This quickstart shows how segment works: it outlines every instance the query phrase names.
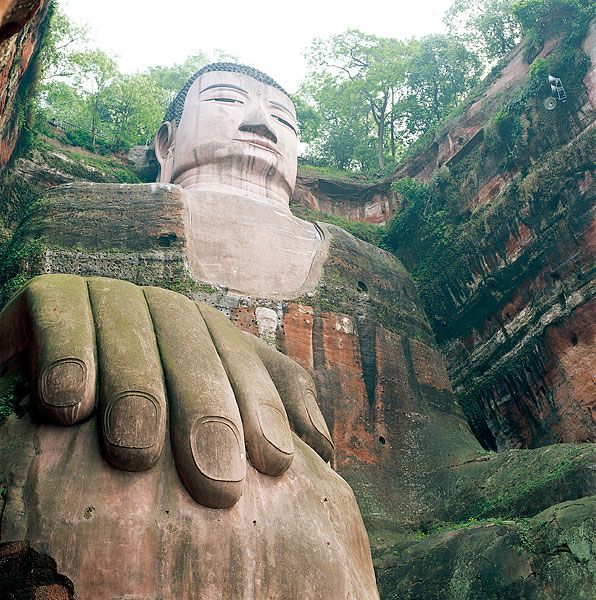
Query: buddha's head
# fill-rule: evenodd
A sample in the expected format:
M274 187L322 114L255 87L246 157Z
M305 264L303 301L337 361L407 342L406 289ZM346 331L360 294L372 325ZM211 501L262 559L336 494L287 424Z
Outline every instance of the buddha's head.
M192 76L170 105L166 113L165 121L156 136L155 145L156 155L161 167L160 182L178 184L187 189L201 189L253 194L287 206L295 184L297 165L297 126L295 108L287 93L274 81L265 74L250 67L231 63L214 63L204 67Z

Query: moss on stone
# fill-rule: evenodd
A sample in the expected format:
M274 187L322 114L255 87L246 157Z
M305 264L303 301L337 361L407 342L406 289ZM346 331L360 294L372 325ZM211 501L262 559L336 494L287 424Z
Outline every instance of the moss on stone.
M495 600L499 599L550 600L592 600L595 582L596 497L588 497L580 500L563 503L548 509L529 520L473 523L402 540L373 554L381 596L385 600L433 600L439 599L460 600Z
M356 238L338 227L329 224L324 226L328 231L331 237L329 254L334 258L327 262L315 291L306 296L295 301L317 307L323 312L333 312L338 314L355 315L355 323L360 319L369 319L392 331L417 339L433 346L434 341L430 327L420 306L418 295L411 278L401 263L387 252Z
M319 221L335 225L347 231L356 237L377 246L381 246L381 243L384 231L384 226L378 224L355 221L344 217L338 217L310 209L301 205L292 206L292 213L297 217L307 221L314 222Z

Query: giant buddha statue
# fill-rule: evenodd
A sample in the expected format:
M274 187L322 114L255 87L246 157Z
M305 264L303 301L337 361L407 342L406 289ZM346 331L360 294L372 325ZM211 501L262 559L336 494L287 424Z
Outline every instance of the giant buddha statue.
M2 540L25 539L57 560L58 569L72 580L80 598L378 598L367 537L352 490L329 466L333 448L329 432L317 404L315 383L304 368L263 342L238 330L220 311L168 290L105 277L84 277L68 274L36 276L16 295L0 315L0 365L13 372L24 356L33 381L28 417L4 424L1 447L2 479L8 486L2 514ZM239 290L282 295L302 287L322 242L315 226L295 219L287 207L296 173L297 126L292 102L279 86L258 71L224 64L206 67L193 78L172 105L184 107L181 114L166 122L155 138L164 182L172 180L184 189L190 274Z
M278 84L255 69L228 63L217 63L203 68L192 77L174 100L156 137L155 150L161 169L159 182L177 184L183 188L187 210L187 254L192 275L197 280L217 283L231 290L254 296L287 298L297 296L307 281L318 277L318 273L312 273L315 259L321 249L323 236L317 226L294 217L290 211L289 202L296 183L298 126L293 102Z
M25 539L57 560L59 570L73 580L81 598L369 599L378 597L364 520L375 544L438 521L458 521L495 494L514 465L523 469L522 455L488 455L474 439L456 402L411 278L393 256L329 224L304 222L292 215L289 204L296 180L297 124L293 102L278 84L254 68L218 62L197 72L173 101L154 142L160 182L143 185L75 183L54 188L36 203L18 232L18 239L35 237L38 250L22 264L26 276L38 275L16 294L0 316L0 360L4 373L24 371L31 377L30 394L22 393L23 416L11 415L0 427L0 480L7 483L1 518L1 541ZM582 493L541 479L529 470L527 490L501 500L528 514ZM355 490L360 509L348 484L331 468L330 462ZM558 461L556 452L544 456L544 464Z

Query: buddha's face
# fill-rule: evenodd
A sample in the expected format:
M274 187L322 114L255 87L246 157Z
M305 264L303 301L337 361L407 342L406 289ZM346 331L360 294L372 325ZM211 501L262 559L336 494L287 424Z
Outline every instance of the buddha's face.
M171 181L188 188L198 188L207 180L249 189L253 185L266 189L267 195L289 198L294 188L297 165L297 123L293 103L283 92L243 74L227 72L208 72L199 77L188 91L179 125L176 129L171 166Z

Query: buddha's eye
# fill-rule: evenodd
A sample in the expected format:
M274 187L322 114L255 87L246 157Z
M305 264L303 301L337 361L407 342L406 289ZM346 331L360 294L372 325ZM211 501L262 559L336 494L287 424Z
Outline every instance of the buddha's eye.
M297 131L295 127L290 123L284 119L276 115L272 115L272 117L290 129L297 135Z
M223 102L233 104L245 104L240 100L236 99L227 97L217 97L215 98L211 98L204 100L206 101L210 101Z

